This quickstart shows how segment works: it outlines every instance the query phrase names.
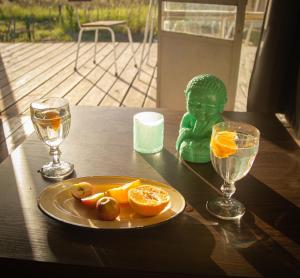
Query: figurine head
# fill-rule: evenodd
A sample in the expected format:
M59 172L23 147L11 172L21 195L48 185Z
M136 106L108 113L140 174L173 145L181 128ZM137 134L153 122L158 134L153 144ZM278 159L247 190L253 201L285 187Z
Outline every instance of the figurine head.
M227 96L226 89L224 84L221 80L214 76L209 74L204 74L195 77L189 82L185 91L185 94L187 102L187 109L190 114L199 120L203 120L208 119L215 115L223 112L225 104L227 100Z

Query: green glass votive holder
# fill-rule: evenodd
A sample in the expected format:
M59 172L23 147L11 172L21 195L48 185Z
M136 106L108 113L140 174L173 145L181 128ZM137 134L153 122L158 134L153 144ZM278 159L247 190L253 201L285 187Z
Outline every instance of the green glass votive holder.
M134 149L138 152L147 154L151 153L155 153L161 151L163 147L164 133L164 117L162 114L155 112L142 112L135 115L134 114L133 123L134 126L133 131L134 143L133 141Z

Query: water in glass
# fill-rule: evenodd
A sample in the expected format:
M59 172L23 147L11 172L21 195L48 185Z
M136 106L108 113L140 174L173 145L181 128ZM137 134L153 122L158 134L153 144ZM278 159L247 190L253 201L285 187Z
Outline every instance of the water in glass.
M71 121L71 117L68 100L57 98L45 98L32 103L30 107L31 117L33 124L38 135L41 140L50 147L50 154L52 157L52 161L42 167L40 171L43 177L55 180L60 180L70 175L74 170L74 166L72 163L60 160L61 153L59 146L69 133Z
M251 135L246 135L240 132L236 132L237 140L236 138L237 146L237 151L233 154L225 158L220 158L214 155L214 154L211 150L211 157L212 163L215 169L220 176L228 183L232 183L237 181L247 175L251 168L256 156L258 149L258 144L255 143L255 137Z
M206 207L209 212L215 216L222 219L229 220L240 218L245 212L245 208L242 203L230 197L236 192L235 182L247 175L251 168L258 151L260 132L253 126L245 123L235 122L223 122L215 125L213 127L210 146L210 152L212 164L217 173L221 176L224 181L221 188L223 195L207 202Z
M36 132L37 132L41 140L45 142L48 146L53 147L59 146L68 134L70 129L71 117L69 111L64 108L56 109L41 111L36 111L32 117Z

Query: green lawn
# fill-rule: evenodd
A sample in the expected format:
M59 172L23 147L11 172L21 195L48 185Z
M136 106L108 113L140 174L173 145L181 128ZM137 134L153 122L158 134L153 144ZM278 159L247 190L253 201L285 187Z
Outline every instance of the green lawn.
M67 4L62 6L60 11L58 4L45 7L35 5L27 6L23 6L7 3L0 6L0 41L70 41L77 39L78 29L77 20L74 8ZM78 10L82 24L84 22L109 19L116 20L127 20L135 39L140 39L144 29L148 7L145 5L139 5L134 3L126 5L115 5L111 7L86 9L82 8ZM126 30L120 28L117 33L120 40L124 37ZM93 33L85 35L84 40L93 40ZM106 39L105 35L101 39Z

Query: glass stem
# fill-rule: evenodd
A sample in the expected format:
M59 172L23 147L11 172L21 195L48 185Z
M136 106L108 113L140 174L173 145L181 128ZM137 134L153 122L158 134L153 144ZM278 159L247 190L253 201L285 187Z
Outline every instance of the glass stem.
M60 160L61 152L58 146L54 147L50 147L50 151L49 153L52 157L52 161L53 165L57 165L60 164Z
M230 201L231 196L235 193L236 189L235 184L234 182L230 183L229 183L225 181L224 182L222 186L221 185L221 190L226 201L227 202L229 203Z

